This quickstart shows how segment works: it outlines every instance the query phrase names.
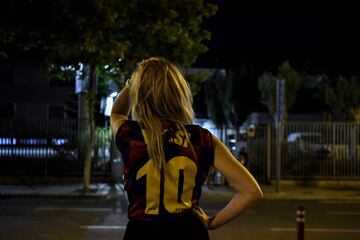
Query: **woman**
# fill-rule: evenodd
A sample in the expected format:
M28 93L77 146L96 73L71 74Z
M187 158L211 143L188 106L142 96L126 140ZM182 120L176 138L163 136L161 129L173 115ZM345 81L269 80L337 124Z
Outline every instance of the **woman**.
M165 59L158 57L153 57L139 63L131 78L126 84L114 102L110 120L116 143L124 159L124 166L125 188L129 200L128 215L129 221L126 228L124 239L139 239L143 238L156 239L209 239L208 229L216 229L233 219L245 211L256 200L262 198L262 192L258 184L248 171L234 158L225 145L208 131L192 123L194 117L191 91L187 83L177 67ZM212 165L221 172L238 192L226 206L214 216L210 217L198 206L200 198L202 186ZM128 120L130 108L133 120Z

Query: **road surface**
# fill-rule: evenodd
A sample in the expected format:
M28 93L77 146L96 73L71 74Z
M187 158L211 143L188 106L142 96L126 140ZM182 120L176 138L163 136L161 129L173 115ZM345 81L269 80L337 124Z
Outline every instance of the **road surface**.
M27 197L19 198L0 198L0 239L13 240L11 239L32 240L46 239L55 240L79 240L122 239L127 220L126 215L127 202L125 198L119 199L104 199L94 198L90 199L70 198L57 199L53 198L31 198ZM296 211L299 205L304 205L306 211L305 240L360 240L360 202L303 201L269 200L262 200L251 209L232 222L217 230L209 232L212 240L231 240L235 239L248 240L296 240ZM227 203L223 202L206 201L201 204L210 214L214 214Z

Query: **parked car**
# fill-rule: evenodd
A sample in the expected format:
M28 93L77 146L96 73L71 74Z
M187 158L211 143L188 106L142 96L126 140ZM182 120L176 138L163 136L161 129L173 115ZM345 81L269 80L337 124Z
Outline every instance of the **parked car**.
M288 145L288 151L292 152L297 151L301 152L300 153L300 154L313 156L316 158L325 159L331 156L331 152L325 145L323 141L322 135L320 133L308 132L293 132L289 134L288 133L287 140L286 138Z
M245 166L247 166L248 158L247 148L247 144L246 133L240 133L238 142L236 140L235 135L229 135L228 144L229 150L231 151L235 158L236 158Z

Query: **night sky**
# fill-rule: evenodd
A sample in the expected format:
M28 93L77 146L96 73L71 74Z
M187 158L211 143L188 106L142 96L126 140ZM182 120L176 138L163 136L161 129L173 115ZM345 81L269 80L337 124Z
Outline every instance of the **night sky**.
M196 64L197 66L219 67L235 66L241 62L252 63L260 71L267 70L274 71L282 61L287 60L298 70L305 70L309 72L324 72L328 74L339 74L350 75L360 73L360 8L355 6L355 1L335 1L334 3L314 1L310 3L305 1L289 1L281 3L277 1L216 1L219 7L217 14L205 23L205 27L212 32L212 40L206 43L209 48L208 53L200 55Z

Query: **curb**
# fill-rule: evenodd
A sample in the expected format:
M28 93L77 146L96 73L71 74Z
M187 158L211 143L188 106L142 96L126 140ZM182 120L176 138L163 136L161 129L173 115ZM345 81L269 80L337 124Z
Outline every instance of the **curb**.
M123 186L115 185L113 189L111 186L101 184L103 185L96 185L90 186L90 192L86 193L82 191L82 185L62 186L53 185L47 186L42 185L40 186L34 186L12 185L0 185L0 197L28 197L61 198L113 198L117 197L124 196Z
M264 196L263 200L267 200L271 201L274 200L293 201L297 200L312 201L326 201L345 202L350 202L348 201L355 202L360 202L360 197L339 196L335 197L330 196L289 196L289 194L287 193L277 193L280 195L276 196L272 195L274 194L264 194Z
M126 197L122 184L116 184L112 186L107 184L97 184L91 185L89 194L82 192L82 184L74 185L29 185L0 185L0 197L28 197L61 198L103 198L112 199ZM336 188L312 187L296 186L291 184L287 185L283 184L283 189L280 193L276 193L273 185L263 185L262 187L264 194L263 200L307 200L330 201L349 201L360 202L360 189ZM232 187L215 187L214 189L210 189L204 186L202 192L201 201L229 201L237 193Z
M345 189L360 190L360 180L312 180L306 179L308 180L282 180L280 181L280 185L285 186L290 186L305 187L303 188L310 187L317 187L322 188L337 189L341 190ZM272 180L269 185L274 186L276 185L276 181Z
M358 189L339 188L319 187L301 187L293 185L285 187L280 193L275 193L275 186L271 185L262 186L264 194L263 200L279 200L290 201L301 200L308 201L306 200L325 201L333 201L340 202L349 201L360 202L360 190ZM220 189L213 190L207 189L203 189L202 197L201 200L225 201L229 201L233 197L236 192L235 190L230 188Z

